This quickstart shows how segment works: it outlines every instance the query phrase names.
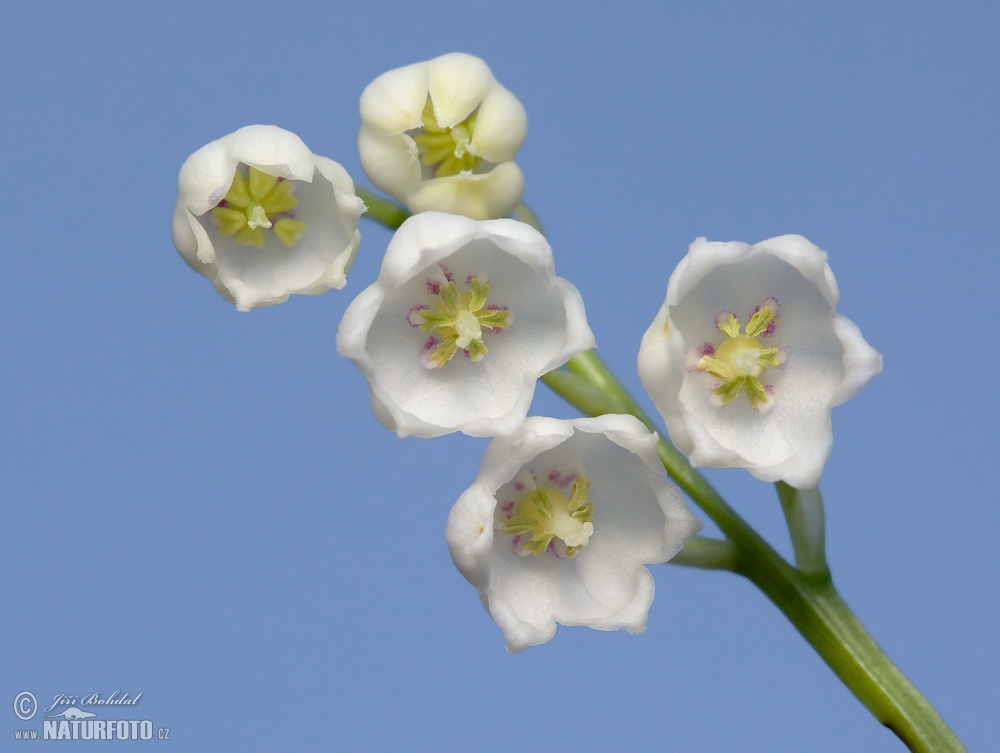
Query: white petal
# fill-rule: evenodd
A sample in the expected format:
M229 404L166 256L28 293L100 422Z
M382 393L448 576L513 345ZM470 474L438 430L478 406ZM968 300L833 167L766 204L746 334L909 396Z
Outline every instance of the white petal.
M466 217L435 212L427 212L408 218L391 238L381 265L378 281L386 288L398 287L412 279L414 275L439 262L480 236L480 224Z
M459 123L469 116L480 104L496 82L489 68L484 61L474 56L462 53L449 53L427 62L427 89L433 104L435 116L439 126L449 128Z
M180 200L175 205L172 227L173 239L176 248L184 260L191 268L207 277L211 278L216 274L215 253L211 241L203 227Z
M194 215L202 215L217 205L229 190L237 165L241 163L255 167L269 174L307 182L312 180L314 166L312 154L297 135L273 125L254 125L242 128L201 148L189 157L182 166L178 180L178 198Z
M755 244L755 248L763 250L785 261L794 267L804 276L813 282L832 308L836 307L839 301L839 289L832 271L827 262L827 254L801 235L785 235L766 240Z
M499 164L513 159L526 138L527 128L527 118L525 110L517 98L505 88L496 84L487 94L480 107L471 144L472 152L490 162Z
M833 406L841 404L856 395L867 382L882 370L882 356L869 345L854 322L842 316L838 316L834 323L834 328L844 348L844 376L840 387L833 400Z
M524 180L521 170L515 162L506 162L485 173L462 172L456 175L424 181L415 192L403 198L413 213L439 211L462 215L476 219L488 219L506 217L519 203L523 194Z
M556 278L554 287L564 304L565 334L560 348L553 349L551 357L541 368L540 375L561 366L577 353L596 348L595 337L587 322L582 295L572 284L562 278Z
M376 187L406 203L422 184L422 173L415 143L411 137L403 133L384 133L363 123L358 135L358 149L362 167L369 178Z
M365 88L360 99L360 115L364 124L388 134L399 134L405 131L417 128L422 125L422 115L428 95L428 69L426 61L389 71L381 75Z
M796 451L782 462L772 465L761 465L749 468L750 472L758 479L770 482L782 481L798 489L815 489L819 484L823 469L832 449L833 441L832 426L828 412L823 422L810 436L806 437Z
M276 126L247 126L236 131L226 142L229 156L269 174L289 179L310 182L315 168L314 155L297 135Z
M686 298L692 288L718 267L742 260L750 247L749 244L738 242L721 243L717 242L709 242L704 238L698 238L690 245L688 253L680 262L668 282L666 302L671 306Z

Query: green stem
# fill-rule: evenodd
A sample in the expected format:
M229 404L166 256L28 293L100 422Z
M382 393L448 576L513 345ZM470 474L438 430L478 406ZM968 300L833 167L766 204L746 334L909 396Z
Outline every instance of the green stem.
M705 569L736 571L738 560L736 548L728 541L708 538L700 536L694 536L686 542L681 550L670 560L668 564Z
M568 394L573 394L580 410L589 415L598 415L619 412L617 404L596 386L581 376L565 369L557 369L543 375L539 378L552 389L557 395Z
M356 195L367 205L367 212L364 216L389 228L395 230L409 217L408 211L402 207L392 202L382 198L362 187L355 187Z
M530 225L540 233L544 235L544 230L537 216L529 206L522 202L513 210L512 218Z
M610 369L606 365L594 349L577 354L564 365L569 371L583 378L605 394L620 409L616 412L630 414L636 416L652 431L656 431L656 425L621 384Z
M739 562L738 570L752 581L784 614L846 686L869 710L878 721L892 731L913 753L961 753L966 749L938 713L892 662L839 595L829 576L809 578L786 563L748 559Z
M880 722L894 732L915 753L957 753L965 749L946 723L885 654L838 594L825 567L813 572L801 572L790 565L750 527L669 442L661 438L657 450L668 473L709 516L730 540L736 560L732 569L748 578L784 613L805 639L848 688ZM567 366L570 372L584 378L587 385L605 391L611 404L629 407L626 411L653 428L652 422L592 350L573 357ZM548 384L565 400L587 414L584 405L597 406L594 400L576 402L573 391L561 392L556 388L572 385L567 381L556 385ZM822 513L818 494L801 496L791 493L804 509L811 504L813 513ZM815 566L815 524L813 520L812 552L805 560Z
M829 575L825 552L825 525L822 499L818 489L804 490L795 488L781 481L775 484L790 534L797 568L806 575L817 576Z

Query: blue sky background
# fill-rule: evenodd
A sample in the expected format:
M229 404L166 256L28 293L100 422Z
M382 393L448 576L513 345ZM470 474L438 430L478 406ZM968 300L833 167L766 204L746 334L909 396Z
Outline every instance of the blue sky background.
M351 298L373 281L389 234L366 221L359 257L345 290L239 315L180 260L169 239L177 171L191 151L246 124L271 122L298 133L314 151L339 161L364 186L355 148L358 96L376 74L456 49L480 55L529 111L529 137L519 156L530 202L547 226L559 273L580 287L604 359L641 395L634 360L641 335L662 302L668 276L693 238L755 241L795 231L828 250L847 314L885 357L885 372L834 415L836 444L824 478L831 565L842 593L883 646L973 750L988 750L997 740L997 370L996 326L1000 5L985 2L541 3L496 3L11 3L0 31L4 230L0 375L3 397L0 694L0 748L19 751L12 730L42 726L14 717L15 694L143 693L131 715L171 729L172 750L653 750L809 752L902 751L753 586L731 575L660 566L648 631L641 636L561 628L553 642L515 656L450 561L442 534L451 504L476 475L484 439L397 440L371 417L363 379L333 347L337 322ZM708 474L735 506L784 552L790 551L773 489L736 470ZM540 387L532 412L569 417L575 414Z

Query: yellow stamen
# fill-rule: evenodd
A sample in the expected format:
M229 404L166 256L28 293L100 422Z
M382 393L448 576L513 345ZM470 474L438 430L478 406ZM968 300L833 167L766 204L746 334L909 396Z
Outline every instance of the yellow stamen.
M587 544L594 531L593 520L593 504L587 500L590 484L589 480L578 475L574 481L569 499L556 489L537 487L524 494L511 518L504 521L503 534L528 537L522 546L523 550L537 556L546 551L555 537L565 545L567 556L572 557Z
M283 180L250 166L246 177L240 169L235 172L232 183L222 203L211 210L211 216L218 222L219 232L226 237L233 236L238 243L264 248L266 242L265 230L272 230L277 238L288 248L292 248L306 229L306 225L302 220L275 216L290 212L298 205L291 181Z
M479 361L488 351L483 341L483 329L505 329L509 323L509 311L505 309L485 309L489 287L474 277L470 279L468 292L460 293L454 282L450 281L441 285L438 294L439 301L434 308L420 310L419 315L425 321L419 325L421 331L432 332L440 338L438 346L430 357L436 367L443 367L460 350L468 352L469 359L474 362Z
M783 355L778 348L765 348L756 337L765 332L776 316L766 304L752 316L746 328L746 334L740 334L740 322L731 313L717 326L727 337L717 348L714 356L703 356L696 367L721 380L722 384L713 391L725 405L741 393L745 393L753 408L768 401L765 390L759 379L766 368L778 366L783 361Z
M472 153L470 146L473 136L478 110L474 111L464 120L449 128L442 128L437 121L432 101L428 98L422 114L423 127L413 134L413 138L416 143L422 164L431 168L435 177L444 177L456 175L464 171L473 171L480 163L480 158Z

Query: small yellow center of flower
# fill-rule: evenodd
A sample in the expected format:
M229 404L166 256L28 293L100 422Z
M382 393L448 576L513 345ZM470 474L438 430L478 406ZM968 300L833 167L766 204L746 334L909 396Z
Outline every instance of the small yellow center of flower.
M713 392L726 404L741 393L745 393L753 408L769 400L759 379L766 368L779 366L784 357L778 348L765 348L757 337L765 332L776 315L766 304L753 315L747 325L745 334L741 334L739 321L731 314L717 326L727 337L717 348L714 356L703 356L696 367L723 381Z
M262 248L265 244L264 230L271 230L287 248L292 248L307 226L304 222L285 215L297 207L298 201L292 192L293 182L270 175L250 166L246 177L240 169L235 172L231 186L222 202L211 210L211 215L219 224L219 231L226 237L234 235L237 242Z
M419 326L420 331L433 332L439 341L437 347L430 356L430 361L437 367L443 367L460 350L467 352L470 361L477 362L489 351L483 341L483 330L506 329L510 313L507 309L485 308L489 287L474 277L469 280L467 292L460 292L453 280L441 284L437 295L438 301L435 307L420 310L419 315L423 321Z
M453 176L465 171L473 171L478 165L481 159L471 152L470 148L478 110L473 111L465 120L449 128L444 128L438 125L432 102L429 97L422 113L423 127L413 134L413 138L417 145L421 163L431 168L435 177Z
M565 544L567 556L571 557L586 545L593 533L593 504L587 500L590 480L578 475L574 481L569 499L556 489L537 487L529 491L521 498L512 517L504 521L503 533L512 536L524 536L528 539L522 546L523 550L537 556L548 550L550 544L556 537Z

